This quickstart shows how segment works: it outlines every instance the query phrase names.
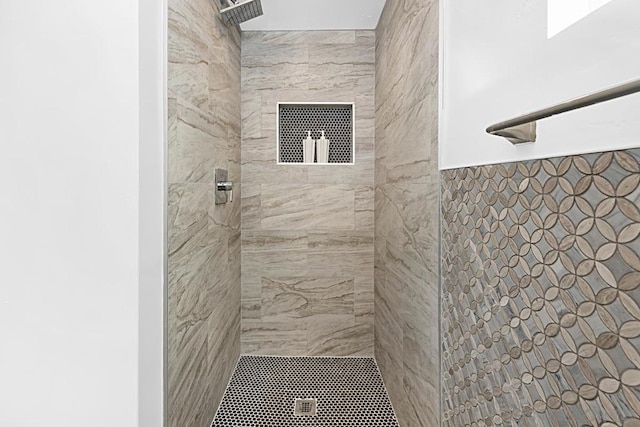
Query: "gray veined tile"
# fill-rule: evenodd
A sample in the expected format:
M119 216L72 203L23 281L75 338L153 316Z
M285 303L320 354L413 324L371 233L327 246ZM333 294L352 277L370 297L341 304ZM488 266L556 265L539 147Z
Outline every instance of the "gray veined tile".
M307 76L309 72L309 65L305 63L295 63L283 62L267 65L263 64L253 66L247 69L243 73L243 92L254 91L281 90L293 89L298 90L310 88ZM281 77L286 76L286 78Z
M231 88L235 88L234 92L239 92L241 84L237 74L237 70L239 66L240 58L224 48L223 51L219 55L212 51L211 56L213 58L209 64L209 90L221 90Z
M375 208L374 203L374 186L357 186L355 192L355 224L356 230L374 230L374 212Z
M307 78L309 82L309 89L315 90L320 89L329 89L344 92L354 92L355 88L354 67L353 63L328 63L309 67ZM342 76L338 80L335 76Z
M373 268L374 263L373 256L373 248L366 250L340 253L331 251L325 252L325 251L309 249L308 256L310 260L307 270L310 274L314 275L337 276L343 276L347 274L359 275L369 273Z
M182 184L170 184L168 190L168 253L172 254L197 234L206 228L207 224L207 212L209 201L209 196L210 186L206 184L196 183L186 183Z
M241 41L242 45L255 44L262 44L264 35L264 32L260 31L241 31Z
M240 308L240 302L241 298L237 283L231 280L226 280L221 282L216 291L216 295L219 299L216 303L212 314L209 319L208 328L208 334L209 348L208 355L210 365L218 368L220 374L217 378L223 378L230 372L227 369L229 364L235 364L238 353L235 352L237 343L235 339L239 339L241 317Z
M374 274L373 271L369 274L364 274L356 276L354 280L354 313L356 317L356 322L361 323L370 323L373 327L374 319Z
M437 220L428 217L425 210L425 200L434 213L437 213L437 204L438 200L437 189L427 184L411 184L409 185L386 185L380 186L379 198L376 202L377 221L376 226L377 233L384 237L393 245L403 250L404 255L429 264L429 268L436 269L437 265L438 231Z
M354 278L293 277L286 278L262 278L261 288L262 302L261 300L262 319L266 321L285 321L291 319L313 318L315 315L354 314Z
M169 230L168 291L168 422L170 427L202 426L211 422L240 350L240 207L238 203L213 208L213 168L217 166L227 167L234 176L240 177L240 57L239 32L222 24L217 3L206 0L194 0L187 2L170 0L168 22L169 57L168 72L168 177L169 182L168 209ZM238 182L238 197L243 192Z
M320 322L309 321L309 347L308 354L312 356L320 355L325 356L369 356L373 354L373 325L366 323L357 323L353 317L335 318L327 318Z
M306 328L302 324L290 322L279 323L275 322L253 321L246 320L242 322L242 354L295 356L307 354L307 335Z
M174 309L173 313L179 321L189 321L189 319L201 320L206 318L210 313L205 291L208 286L210 275L209 263L213 260L212 246L209 240L208 232L204 230L199 232L192 237L169 257L169 299Z
M242 320L261 320L262 296L262 279L259 272L255 272L254 274L249 274L244 270L241 279L242 314Z
M260 186L244 184L243 193L241 201L241 225L243 230L255 230L260 229L261 211L261 195Z
M264 229L279 230L312 230L333 229L352 230L354 226L354 212L355 194L352 187L336 185L262 184L261 212L261 225Z
M221 138L225 138L228 134L227 129L222 121L207 110L202 109L190 104L182 98L178 98L177 113L178 120L191 127L206 133L214 137Z
M410 164L418 160L423 161L431 160L431 144L436 143L438 130L437 123L437 103L435 106L431 100L425 100L411 108L401 117L394 121L385 128L385 138L394 141L403 141L403 144L399 144L387 154L387 169L392 169L397 166L401 168L406 164Z
M210 32L211 28L210 20L213 16L213 12L209 6L202 1L181 2L171 0L168 5L168 62L196 63L201 62L203 58L207 58L209 45L211 40Z
M228 128L227 137L231 135L239 136L241 133L241 96L239 92L236 88L231 87L220 89L213 89L209 90L209 97L210 107L219 121Z
M312 232L308 234L309 250L310 252L318 254L338 253L343 255L351 253L369 253L373 256L373 234L368 231L327 231L325 232Z
M357 137L355 151L355 165L319 165L309 168L308 175L308 182L311 184L340 184L352 186L356 185L369 185L373 183L374 167L374 143L373 138L365 138Z
M307 262L307 233L296 231L242 231L242 271L251 274L255 272L260 272L283 275L295 275L306 274Z
M198 380L203 377L207 378L208 368L206 334L200 332L192 334L192 341L181 343L181 352L169 359L168 368L168 412L169 422L173 425L191 425L196 422L202 422L206 417L206 410L212 411L203 404L209 397L209 384Z
M245 94L242 98L242 125L243 137L244 139L257 138L262 138L262 98L259 92Z
M283 354L351 354L359 352L373 352L373 296L368 286L373 284L373 199L374 129L367 121L373 118L374 98L365 94L374 92L375 65L370 59L374 44L374 32L258 32L243 34L242 67L243 99L248 100L260 94L260 121L254 120L254 111L246 107L244 114L251 117L243 128L242 178L244 190L242 264L243 272L243 351ZM358 138L356 145L356 165L352 167L336 167L276 165L276 102L355 102L358 95L362 107L356 106L359 127L371 138ZM315 285L312 292L296 280L301 277ZM331 324L331 331L319 331L315 324ZM318 337L316 346L307 345L309 336ZM355 286L359 279L360 285L356 293ZM352 346L346 342L355 337ZM346 292L347 283L352 290Z
M260 42L266 44L303 45L307 45L311 46L319 44L354 44L356 41L356 31L269 31L267 32L261 32L262 36Z
M375 51L373 45L357 45L353 48L348 48L340 44L325 44L319 45L313 47L313 54L310 55L309 62L311 66L319 66L325 64L375 64Z
M375 46L375 31L369 30L357 30L355 33L356 39L356 43L358 44L362 44L368 46Z
M276 151L274 142L273 147L264 147L260 149L262 153L257 153L253 159L243 159L242 172L242 181L244 185L258 186L269 183L278 184L293 182L303 183L307 183L308 177L309 166L295 165L280 165L276 164ZM262 155L266 156L272 153L272 157L266 160L258 160L257 157ZM263 141L268 142L266 138Z
M168 34L168 60L175 63L189 63L196 64L202 61L208 51L207 40L203 39L199 33L199 29L185 21L180 15L169 9L168 20L169 31Z
M246 44L242 50L242 68L263 67L267 67L280 64L309 64L309 47L304 45L287 45L263 44Z
M184 99L191 104L203 109L208 108L209 97L208 66L207 62L201 62L194 64L168 63L168 85L175 94Z
M178 117L177 128L177 138L174 140L170 140L168 162L168 179L170 183L189 182L213 182L213 168L215 164L214 156L217 148L225 151L227 148L225 139L221 138L217 138L208 133L185 122Z

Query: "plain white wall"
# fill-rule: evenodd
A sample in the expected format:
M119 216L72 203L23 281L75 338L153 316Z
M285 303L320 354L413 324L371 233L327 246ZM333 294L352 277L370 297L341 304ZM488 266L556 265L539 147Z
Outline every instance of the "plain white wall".
M165 371L164 351L165 321L166 233L166 175L165 158L166 154L167 46L167 0L139 0L139 92L140 123L139 160L139 237L139 348L138 361L139 365L138 416L140 427L161 427L164 421Z
M162 317L162 304L143 313L138 295L162 294L162 283L150 284L145 294L139 286L140 277L158 277L158 260L148 260L147 267L155 271L140 272L140 256L158 257L140 239L140 185L145 184L144 173L153 173L155 166L139 161L146 147L139 145L140 136L154 134L148 127L156 118L142 118L147 107L158 113L158 109L139 96L142 67L139 62L139 31L156 31L139 23L138 2L119 0L104 2L81 0L38 1L3 0L0 16L0 257L0 426L14 427L47 425L56 426L136 426L143 418L138 407L139 357L160 350L149 363L155 366L155 380L161 385L162 344L154 338L141 350L139 315ZM146 410L162 415L161 390ZM154 189L155 204L163 182L150 184ZM162 323L148 328L162 337ZM154 18L162 4L154 5Z
M261 3L264 11L263 15L245 22L241 26L242 31L321 30L338 30L375 29L386 0L299 0L295 1L287 0L263 0Z
M640 41L640 2L636 0L613 0L552 38L547 39L547 1L515 0L441 0L442 15L441 38L443 44L440 155L440 169L599 151L640 146L640 94L634 95L539 121L537 143L513 146L505 139L485 134L488 125L640 77Z

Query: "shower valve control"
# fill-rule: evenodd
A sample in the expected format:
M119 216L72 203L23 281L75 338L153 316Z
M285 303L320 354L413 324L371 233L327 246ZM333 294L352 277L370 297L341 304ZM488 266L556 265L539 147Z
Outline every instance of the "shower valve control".
M217 190L220 191L228 192L229 194L229 201L232 202L233 200L233 183L228 181L224 182L218 182L217 185Z
M233 202L233 182L228 181L228 171L224 169L215 169L215 180L216 184L215 193L215 204L223 204L229 202Z

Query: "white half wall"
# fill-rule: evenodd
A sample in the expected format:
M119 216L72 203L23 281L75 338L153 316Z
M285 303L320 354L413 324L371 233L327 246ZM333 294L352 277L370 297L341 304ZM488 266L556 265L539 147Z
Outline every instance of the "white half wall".
M150 204L158 207L164 186L157 167L163 148L158 120L162 121L162 94L147 95L161 87L159 73L148 69L163 61L155 56L165 40L154 34L162 24L139 21L139 17L150 12L156 20L163 2L152 5L129 1L62 0L54 2L4 1L0 15L0 146L0 266L0 425L13 427L50 426L70 427L157 426L162 419L162 249L157 247L158 224L162 224L162 209L148 217ZM141 378L153 381L147 385L160 386L143 406L139 400ZM156 50L140 57L139 44ZM139 82L152 78L152 92ZM143 373L139 366L146 362L151 367ZM139 224L150 222L146 229Z
M640 146L640 94L634 95L539 121L537 143L514 146L505 139L485 134L488 125L640 77L640 30L640 3L636 0L613 0L549 39L547 35L547 0L458 0L454 2L442 0L442 91L440 123L440 169L627 148Z
M167 255L166 232L167 186L166 182L167 118L167 0L139 0L139 146L139 290L138 395L138 427L161 427L165 425L165 346L166 264Z

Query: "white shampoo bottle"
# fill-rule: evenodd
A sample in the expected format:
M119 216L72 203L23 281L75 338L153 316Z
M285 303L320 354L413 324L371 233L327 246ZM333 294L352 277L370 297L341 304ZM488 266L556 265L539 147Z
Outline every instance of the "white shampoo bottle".
M317 149L318 163L328 163L329 149L330 140L325 137L325 132L326 131L322 130L320 139L318 139L317 144Z
M315 151L315 146L316 142L311 136L311 131L308 131L308 136L303 141L303 163L314 163Z

